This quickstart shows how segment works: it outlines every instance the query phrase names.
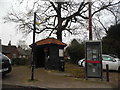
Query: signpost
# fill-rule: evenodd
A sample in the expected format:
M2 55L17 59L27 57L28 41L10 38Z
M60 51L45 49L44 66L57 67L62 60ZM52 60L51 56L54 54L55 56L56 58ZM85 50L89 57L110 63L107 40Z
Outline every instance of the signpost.
M101 78L102 80L102 52L101 48L102 50L101 45L101 41L95 41L89 40L91 41L86 41L86 43L85 47L86 45L85 50L85 60L86 74L86 79L91 78Z
M34 25L33 34L33 39L32 52L32 69L31 73L32 71L31 76L31 80L34 80L34 73L35 63L34 56L35 52L34 54L35 44L35 38L36 26L36 11L34 14L34 22L33 27Z

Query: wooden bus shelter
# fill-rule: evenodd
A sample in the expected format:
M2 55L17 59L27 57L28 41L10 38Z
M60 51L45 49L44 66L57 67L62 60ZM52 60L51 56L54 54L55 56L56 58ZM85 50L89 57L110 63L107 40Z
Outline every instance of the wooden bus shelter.
M35 62L35 66L36 68L39 67L45 67L45 69L55 70L64 71L64 64L65 66L64 57L64 48L66 45L66 44L57 39L53 38L46 38L48 39L44 39L36 42L35 44L35 48L34 52L35 54L34 58Z

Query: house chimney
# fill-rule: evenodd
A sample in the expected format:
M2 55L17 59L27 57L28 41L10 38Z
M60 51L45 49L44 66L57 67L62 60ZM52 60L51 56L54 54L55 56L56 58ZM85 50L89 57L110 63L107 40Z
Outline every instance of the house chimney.
M8 44L8 46L11 46L11 39Z

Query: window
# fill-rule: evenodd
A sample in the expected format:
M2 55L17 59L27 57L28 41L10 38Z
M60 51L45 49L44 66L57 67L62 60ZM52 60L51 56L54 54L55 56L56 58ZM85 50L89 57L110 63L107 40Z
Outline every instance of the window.
M113 61L113 59L111 57L107 56L102 56L103 60L106 61Z

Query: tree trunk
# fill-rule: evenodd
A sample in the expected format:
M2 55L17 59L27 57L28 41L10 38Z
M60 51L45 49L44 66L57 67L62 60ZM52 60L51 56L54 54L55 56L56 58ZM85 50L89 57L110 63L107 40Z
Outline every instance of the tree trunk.
M61 12L61 4L62 3L58 2L58 24L57 37L58 40L62 41L62 25Z
M58 30L60 31L57 31L57 39L61 41L62 41L62 30Z

